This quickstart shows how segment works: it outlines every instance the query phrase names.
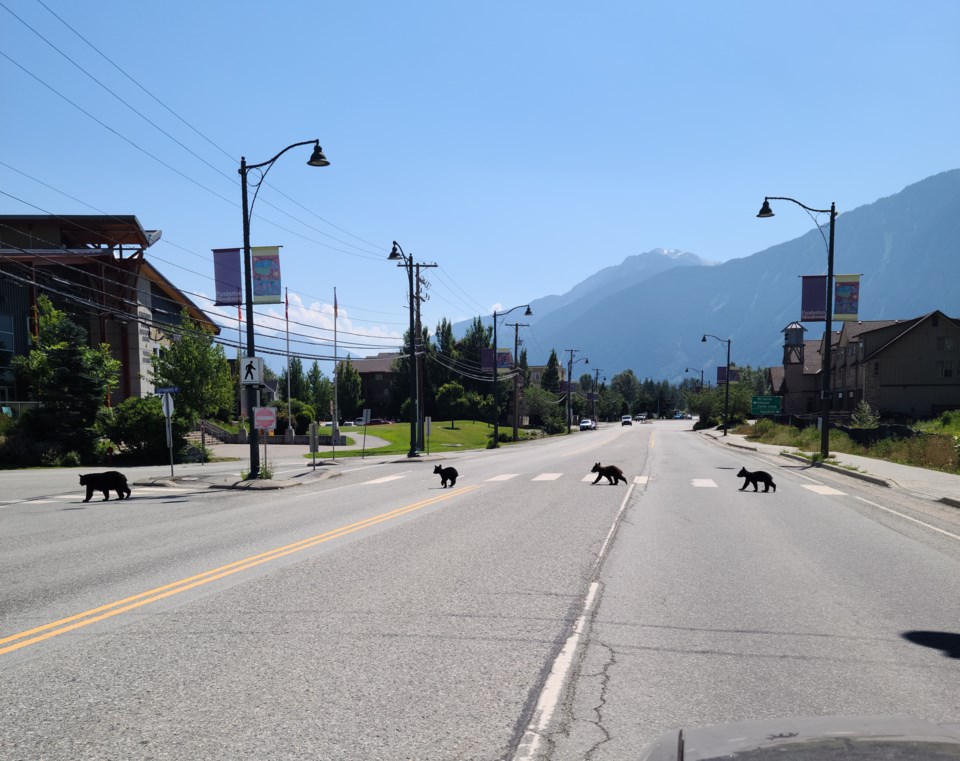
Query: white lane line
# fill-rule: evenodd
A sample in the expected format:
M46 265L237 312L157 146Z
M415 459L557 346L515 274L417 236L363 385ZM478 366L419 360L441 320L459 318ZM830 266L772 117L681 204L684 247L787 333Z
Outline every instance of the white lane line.
M816 485L801 484L802 487L818 494L825 495L845 495L845 493L825 485Z
M533 478L532 481L551 481L559 479L563 474L561 473L543 473Z
M648 485L648 476L636 476L634 479L634 483L638 485Z
M932 530L958 540L960 540L960 535L942 529L908 515L906 515L897 511L880 505L864 498L857 496L855 498L867 504L921 525Z
M537 757L539 747L561 697L564 684L572 667L575 654L587 621L592 612L600 582L595 581L590 584L581 614L578 618L573 631L553 664L549 675L540 694L532 717L513 757L513 761L530 761ZM630 499L634 486L630 485L594 564L594 575L598 572L622 515Z
M707 478L707 479L696 478L691 480L692 486L699 488L718 488L717 483L712 479Z
M385 483L396 480L401 479L405 477L404 475L391 475L364 482L364 485L369 484L376 484Z
M506 474L502 474L486 479L487 482L507 481L518 476L520 474L512 473L508 473Z

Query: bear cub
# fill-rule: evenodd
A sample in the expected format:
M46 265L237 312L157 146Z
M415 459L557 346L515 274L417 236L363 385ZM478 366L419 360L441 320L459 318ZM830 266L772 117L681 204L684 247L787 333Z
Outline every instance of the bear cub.
M758 491L759 482L764 484L764 492L769 492L771 487L776 493L776 486L771 475L765 471L748 471L742 467L737 476L745 478L741 491L746 489L748 485L752 485L755 492Z
M436 465L433 471L434 474L439 474L441 479L442 487L447 489L447 482L449 481L451 487L455 486L458 475L458 471L452 467L441 467L440 465Z
M621 479L624 483L628 483L622 471L619 467L612 465L602 466L598 461L590 471L598 474L596 479L592 482L595 486L603 477L607 478L610 485L617 485Z

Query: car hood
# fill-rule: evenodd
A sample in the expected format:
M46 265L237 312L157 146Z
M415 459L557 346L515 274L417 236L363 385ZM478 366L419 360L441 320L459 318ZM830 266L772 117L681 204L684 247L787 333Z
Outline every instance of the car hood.
M960 757L960 722L935 722L903 717L803 717L794 718L754 720L721 725L672 730L661 735L641 755L642 761L705 761L713 759L733 759L745 761L897 761L957 761Z

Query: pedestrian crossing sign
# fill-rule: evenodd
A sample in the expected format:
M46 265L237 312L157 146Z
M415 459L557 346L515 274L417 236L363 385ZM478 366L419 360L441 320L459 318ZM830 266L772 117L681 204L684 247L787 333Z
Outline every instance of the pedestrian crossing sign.
M249 386L261 386L263 375L263 359L259 357L243 357L241 360L240 370L241 384Z

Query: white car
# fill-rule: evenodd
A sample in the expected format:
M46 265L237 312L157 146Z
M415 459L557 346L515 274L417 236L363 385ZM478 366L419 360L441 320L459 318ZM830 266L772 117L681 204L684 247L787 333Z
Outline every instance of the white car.
M621 426L632 426L632 417L629 415L623 415L621 418Z
M579 426L581 431L586 430L592 430L596 429L596 424L593 420L589 419L581 419Z

